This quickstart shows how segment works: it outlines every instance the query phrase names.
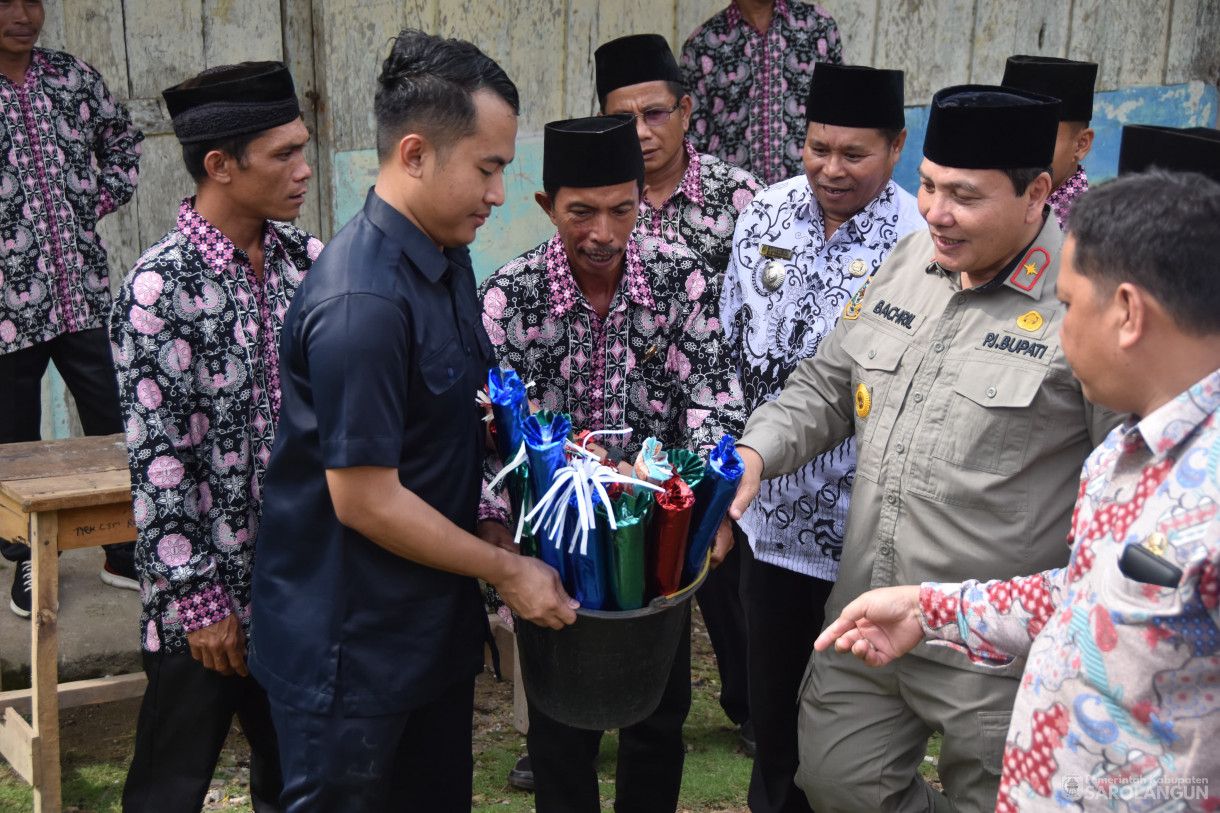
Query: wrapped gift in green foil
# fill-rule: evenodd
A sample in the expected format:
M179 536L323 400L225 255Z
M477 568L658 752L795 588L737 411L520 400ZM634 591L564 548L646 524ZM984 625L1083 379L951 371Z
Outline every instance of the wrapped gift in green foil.
M621 610L634 610L643 606L645 593L645 558L647 519L654 501L651 492L642 489L637 494L621 494L614 499L612 506L617 527L610 535L609 555L610 595L612 602ZM598 527L604 523L608 531L609 525L604 507L598 506Z
M705 467L697 454L684 449L668 449L665 454L676 475L694 491L703 479L705 475Z

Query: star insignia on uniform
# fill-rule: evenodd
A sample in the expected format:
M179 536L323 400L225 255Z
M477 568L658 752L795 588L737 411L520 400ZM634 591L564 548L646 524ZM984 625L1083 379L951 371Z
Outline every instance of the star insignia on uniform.
M1026 275L1030 276L1038 274L1038 268L1034 262L1029 262L1023 266L1025 271Z

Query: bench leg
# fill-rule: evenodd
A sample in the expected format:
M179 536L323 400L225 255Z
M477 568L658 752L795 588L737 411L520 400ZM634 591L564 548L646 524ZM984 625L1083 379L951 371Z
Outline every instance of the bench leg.
M55 512L33 513L30 518L30 541L32 560L31 676L33 729L40 745L33 757L38 762L37 781L33 789L35 813L58 813L62 810L59 742L57 652L58 575L58 518Z

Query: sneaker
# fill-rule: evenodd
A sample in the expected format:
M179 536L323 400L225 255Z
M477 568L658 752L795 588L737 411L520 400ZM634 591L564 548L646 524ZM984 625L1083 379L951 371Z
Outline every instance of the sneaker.
M530 758L528 754L520 758L514 767L508 774L508 784L516 788L527 791L534 791L535 787L534 775Z
M140 587L134 568L129 565L131 572L121 572L128 569L120 564L117 569L110 560L106 560L100 574L101 580L108 585L118 588L139 591Z
M32 602L31 594L32 586L32 566L29 560L15 562L14 577L11 590L10 608L15 615L24 618L30 618Z

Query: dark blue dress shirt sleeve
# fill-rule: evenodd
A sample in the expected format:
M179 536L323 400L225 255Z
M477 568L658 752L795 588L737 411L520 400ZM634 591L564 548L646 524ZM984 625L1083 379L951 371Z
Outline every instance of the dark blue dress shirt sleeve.
M400 464L411 362L409 318L395 303L374 294L354 293L327 299L312 310L304 320L302 335L304 354L311 374L323 466L328 469L368 466L397 468Z

